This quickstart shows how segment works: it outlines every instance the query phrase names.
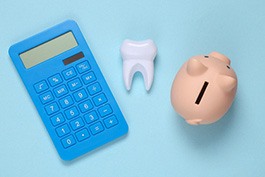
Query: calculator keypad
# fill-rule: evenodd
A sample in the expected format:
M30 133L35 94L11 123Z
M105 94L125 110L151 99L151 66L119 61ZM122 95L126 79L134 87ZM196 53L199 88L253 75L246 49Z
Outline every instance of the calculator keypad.
M112 113L112 109L110 105L108 104L104 106L103 106L98 109L98 111L101 117L104 117Z
M68 125L66 124L60 127L56 128L57 135L60 137L61 137L71 132L70 131L70 130Z
M88 61L84 61L84 62L77 64L77 66L76 67L79 73L83 73L89 70L90 69L90 65L89 65Z
M65 80L71 79L72 78L76 76L77 75L75 69L72 67L70 67L70 68L63 71L62 73Z
M74 105L74 102L72 98L70 97L72 96L68 96L64 98L59 100L59 102L62 108L66 108L72 105L73 103Z
M116 125L117 123L118 125L118 123L117 119L114 115L109 117L105 119L104 118L104 123L107 128L110 128Z
M48 79L48 80L51 86L55 86L63 82L62 78L61 78L60 74L57 74L49 78Z
M45 109L48 115L54 114L54 113L58 112L60 108L59 107L57 103L55 102L49 105L45 106Z
M106 96L102 93L98 95L94 97L93 96L93 101L96 106L102 105L103 104L107 102L107 100Z
M47 78L47 80L42 80L35 84L34 88L37 94L39 94L39 98L44 107L45 112L50 118L51 125L53 126L57 136L60 140L63 147L68 148L84 141L89 141L90 137L96 136L102 132L112 128L119 123L112 109L110 104L108 104L108 99L96 77L88 61L84 61L77 64L73 67L69 67L61 73L57 73Z
M79 112L77 108L75 107L73 107L65 111L65 116L66 114L67 119L71 119L79 115Z
M89 84L95 81L96 80L96 76L95 75L93 72L90 72L82 76L82 79L85 84Z
M82 90L75 92L73 95L75 99L75 101L77 101L78 102L83 100L87 98L88 96L85 90L83 88Z
M75 144L76 144L75 138L71 135L61 140L62 144L63 144L64 148L67 148Z
M94 83L96 84L93 84L87 88L88 91L90 95L95 95L95 94L100 92L101 91L101 87L100 87L99 83Z
M82 84L79 78L77 78L73 80L68 83L68 86L71 91L74 91L80 88L81 86L82 88Z
M49 87L46 81L42 80L44 81L41 81L35 84L34 87L36 92L39 93L40 93L48 89Z
M84 102L80 104L79 103L79 107L82 113L86 112L92 109L93 107L93 106L90 100L88 100Z
M51 121L53 125L54 126L55 126L59 125L65 121L64 117L61 113L57 115L56 115L52 117L51 116Z
M104 129L104 128L101 122L98 122L93 125L89 127L91 131L92 134L95 135L105 130Z
M75 134L76 137L78 141L82 141L90 137L90 135L87 129L84 129L80 131Z
M81 118L77 118L76 120L70 122L71 128L74 130L76 130L84 126L84 123L82 119Z
M96 112L94 111L91 112L84 115L84 117L85 121L89 124L99 119L99 118Z
M68 90L65 85L61 85L63 86L60 86L55 89L54 88L54 93L56 97L60 97L67 94L68 92Z
M42 93L39 97L42 103L45 104L49 102L54 100L53 94L49 91L50 92L47 92L43 94Z

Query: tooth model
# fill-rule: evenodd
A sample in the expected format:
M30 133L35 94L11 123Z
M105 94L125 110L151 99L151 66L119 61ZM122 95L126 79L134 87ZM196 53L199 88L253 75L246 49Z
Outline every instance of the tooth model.
M227 112L231 105L234 99L236 93L237 87L237 78L236 74L230 65L230 60L225 56L217 52L213 52L207 56L197 56L193 57L186 62L180 69L175 78L172 86L171 95L171 101L174 108L176 112L177 112L185 119L187 123L194 125L203 124L209 124L214 122L218 120Z
M149 91L151 87L153 81L154 73L154 60L156 56L157 52L157 48L155 44L151 39L143 41L139 41L125 40L121 46L120 50L123 61L123 77L126 89L129 90L131 89L131 84L133 77L136 72L140 72L143 76L146 90Z

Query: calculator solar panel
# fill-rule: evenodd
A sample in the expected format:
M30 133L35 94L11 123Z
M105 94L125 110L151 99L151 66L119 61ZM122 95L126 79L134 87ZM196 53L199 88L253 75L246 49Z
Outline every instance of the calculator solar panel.
M123 115L104 78L76 22L68 20L41 33L29 38L10 47L9 54L25 85L55 146L60 156L64 160L71 160L80 156L115 139L120 137L128 132L128 127Z

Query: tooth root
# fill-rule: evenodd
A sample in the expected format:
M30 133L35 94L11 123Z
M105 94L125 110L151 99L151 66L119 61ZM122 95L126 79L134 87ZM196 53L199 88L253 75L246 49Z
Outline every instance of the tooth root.
M129 90L131 89L131 85L133 77L136 72L140 72L142 74L144 81L146 90L149 91L151 87L153 81L154 73L154 64L153 60L155 59L157 51L157 49L153 41L151 40L141 41L137 41L125 40L122 45L121 48L121 53L123 61L123 77L126 89Z
M149 61L142 63L142 65L146 65L143 67L145 68L144 71L141 72L143 76L145 84L145 87L147 91L149 91L153 82L154 70L154 63L152 62L147 62ZM147 68L149 69L146 69Z
M123 61L123 77L126 89L129 91L131 89L131 85L133 78L133 77L136 72L140 72L142 74L144 81L146 90L149 91L153 82L154 69L154 65L153 62L147 61L142 61L140 64L138 61L134 60Z
M125 62L127 61L123 62L123 77L126 89L129 91L131 88L131 84L134 73L130 72L129 72L131 68L131 66L127 64L128 62L129 61Z

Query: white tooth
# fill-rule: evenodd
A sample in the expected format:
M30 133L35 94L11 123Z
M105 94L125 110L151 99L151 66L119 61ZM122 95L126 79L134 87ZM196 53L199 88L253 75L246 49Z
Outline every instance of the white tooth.
M121 46L121 54L123 61L123 76L126 89L129 90L131 89L131 84L133 77L136 72L140 72L143 76L145 83L145 87L147 91L150 90L153 81L154 73L154 60L156 56L157 52L157 48L155 44L152 40L149 39L144 41L139 41L125 40Z

